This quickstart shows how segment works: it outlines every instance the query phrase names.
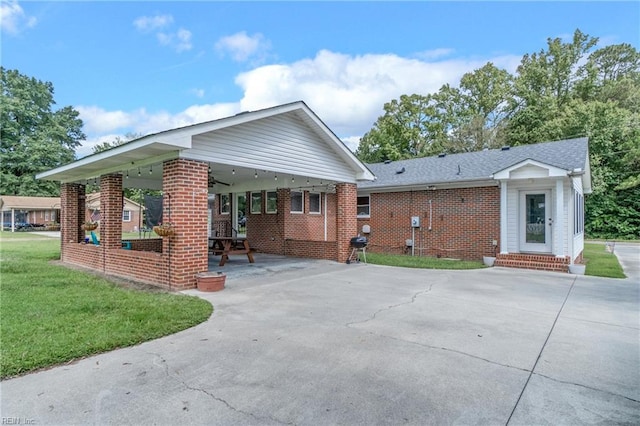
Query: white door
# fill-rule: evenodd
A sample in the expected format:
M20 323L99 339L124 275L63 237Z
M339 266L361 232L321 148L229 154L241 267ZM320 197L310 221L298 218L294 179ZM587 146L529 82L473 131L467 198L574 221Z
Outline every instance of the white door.
M234 193L235 198L233 216L232 226L237 232L237 237L246 237L246 222L247 208L248 206L246 197L246 193Z
M551 194L549 190L532 190L530 191L521 191L520 196L520 251L525 252L551 253L552 249L551 244L551 231L553 223L551 212Z

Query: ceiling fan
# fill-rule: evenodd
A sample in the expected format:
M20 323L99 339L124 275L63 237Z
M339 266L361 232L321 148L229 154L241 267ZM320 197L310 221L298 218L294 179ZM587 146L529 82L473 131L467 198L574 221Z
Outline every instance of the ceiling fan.
M221 184L226 186L230 186L230 184L228 183L217 180L215 178L211 172L209 172L208 177L208 187L212 187L217 184Z

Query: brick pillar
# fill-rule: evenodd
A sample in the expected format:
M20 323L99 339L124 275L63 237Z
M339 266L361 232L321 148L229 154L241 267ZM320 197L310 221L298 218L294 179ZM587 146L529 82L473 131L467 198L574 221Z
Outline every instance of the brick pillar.
M195 274L208 271L207 207L208 191L207 179L208 175L208 164L198 161L182 159L176 159L165 162L163 166L163 224L171 223L175 231L173 236L163 238L163 254L168 257L168 273L171 289L179 290L196 287Z
M122 176L118 174L101 176L100 183L100 244L106 249L121 248L122 230L123 194L122 189Z
M63 183L61 186L61 209L60 213L61 235L61 242L62 258L64 261L64 245L67 243L78 243L84 241L84 231L80 228L84 222L85 214L85 186L80 184L70 183Z
M357 235L357 188L355 184L345 183L336 184L336 201L337 205L336 218L336 234L338 251L336 260L339 262L345 262L349 256L351 250L350 245L350 240Z

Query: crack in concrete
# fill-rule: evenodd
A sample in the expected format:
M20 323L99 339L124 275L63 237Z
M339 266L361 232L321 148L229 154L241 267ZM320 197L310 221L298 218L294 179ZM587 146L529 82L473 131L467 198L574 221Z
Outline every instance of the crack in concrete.
M192 391L201 392L215 400L223 404L232 411L246 415L251 417L258 421L267 419L279 424L288 425L295 425L295 423L285 422L270 416L266 417L261 417L249 412L236 408L225 400L211 393L204 389L198 388L191 386L185 381L175 375L171 375L166 359L159 354L155 353L148 353L154 356L153 364L162 367L166 376L167 377L180 383L187 389ZM160 364L158 364L157 360L160 360Z
M618 397L626 399L635 403L640 403L640 400L639 400L609 391L573 382L562 380L555 378L539 373L533 372L533 376L534 375L548 379L558 383L566 384L576 386L595 391L608 394L612 396Z
M431 284L428 289L422 290L414 294L411 298L411 300L382 308L373 313L371 317L365 320L349 322L344 325L350 329L352 325L359 324L363 324L374 320L379 313L393 309L401 306L408 305L414 303L418 296L428 293L432 290L433 284Z

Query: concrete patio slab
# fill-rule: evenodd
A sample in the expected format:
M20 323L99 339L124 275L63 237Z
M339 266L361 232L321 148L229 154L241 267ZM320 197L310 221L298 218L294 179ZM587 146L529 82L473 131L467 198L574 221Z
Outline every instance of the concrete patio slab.
M639 284L630 279L618 280L499 268L470 271L438 271L320 262L260 275L229 276L227 288L217 293L185 292L210 300L216 309L208 322L171 336L2 382L0 399L3 418L31 419L37 424L219 424L242 425L287 424L309 425L358 424L565 424L592 422L638 424L640 420L640 373L637 363L640 327L631 320L638 315Z

